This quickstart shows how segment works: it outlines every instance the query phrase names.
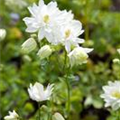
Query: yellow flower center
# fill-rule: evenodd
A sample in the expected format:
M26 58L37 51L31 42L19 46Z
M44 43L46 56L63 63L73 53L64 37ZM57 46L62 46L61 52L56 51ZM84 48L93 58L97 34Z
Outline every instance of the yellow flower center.
M116 98L120 99L120 92L116 91L112 93L112 96Z
M68 38L70 36L71 32L69 29L65 31L65 38Z
M49 16L50 15L45 15L43 19L44 22L47 23L48 23L50 19Z

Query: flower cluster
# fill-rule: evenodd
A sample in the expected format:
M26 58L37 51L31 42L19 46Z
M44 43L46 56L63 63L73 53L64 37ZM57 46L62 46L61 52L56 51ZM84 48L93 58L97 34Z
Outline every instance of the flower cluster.
M59 45L59 44L64 46L66 51L67 51L71 66L77 61L75 61L71 63L71 61L73 61L71 57L74 57L74 60L78 60L77 63L78 63L80 59L80 63L79 64L85 63L88 57L87 53L88 53L93 50L91 49L89 49L89 51L87 47L87 51L78 45L84 42L84 40L78 37L85 31L83 30L82 29L82 25L80 21L74 19L74 16L71 11L61 10L57 7L57 3L55 2L50 2L50 3L46 5L43 0L40 0L38 4L39 5L34 4L30 7L28 7L28 9L31 14L31 16L30 17L26 17L23 19L25 23L27 26L26 32L32 33L33 34L37 34L37 38L38 43L43 40L46 39L48 44L53 45ZM23 49L27 49L25 48L28 46L29 51L33 50L32 48L35 48L36 44L32 44L29 42L25 42L23 45ZM52 53L51 50L47 50L47 56L45 56L41 54L42 57L40 58L44 58L47 57ZM72 55L76 50L78 54L74 55ZM31 46L31 50L29 49L30 47ZM29 45L25 45L25 44L29 44ZM46 52L46 49L45 50Z
M118 110L120 107L120 81L117 81L113 82L109 81L108 84L109 85L103 86L104 93L101 95L101 99L102 97L106 103L105 102L105 107L110 107L111 106L113 110Z

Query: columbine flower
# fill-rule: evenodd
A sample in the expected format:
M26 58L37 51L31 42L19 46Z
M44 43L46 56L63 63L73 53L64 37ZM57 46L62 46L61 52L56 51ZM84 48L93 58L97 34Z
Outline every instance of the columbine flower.
M39 50L37 54L40 58L41 60L48 57L52 54L52 50L49 45L46 45L44 46Z
M2 41L6 36L6 30L4 29L0 29L0 41Z
M58 22L59 14L58 16L59 12L59 11L57 7L57 3L55 2L51 2L47 5L43 3L45 2L42 0L40 0L39 3L38 7L36 4L32 4L34 5L32 7L28 7L29 10L32 16L31 17L27 17L23 19L25 22L27 26L27 27L26 31L31 33L36 32L38 32L38 36L39 40L42 40L45 36L48 40L49 42L50 34L52 34L52 30L56 25L57 20Z
M21 9L27 6L27 3L23 0L5 0L5 4L9 7L11 8L12 5L13 9L15 7L16 9L16 7L20 9Z
M13 112L9 111L9 115L5 116L4 119L7 120L18 120L19 116L13 109Z
M79 47L75 47L77 48L73 49L73 51L71 51L68 55L70 62L71 67L72 66L82 64L87 62L88 55L86 54L92 51L94 49L85 48Z
M120 55L120 49L117 49L117 50Z
M52 116L52 120L65 120L61 114L57 112Z
M109 81L108 84L109 85L103 86L103 90L104 92L101 96L101 98L103 98L105 102L105 107L107 107L111 106L113 110L118 110L120 107L120 81L117 81L113 82Z
M35 40L33 38L29 38L29 39L25 41L22 45L22 51L26 53L28 53L32 51L36 48L37 44Z
M81 22L80 22L76 20L71 20L73 21L67 22L69 23L65 25L61 28L62 34L62 44L65 45L65 48L67 52L70 52L71 48L71 46L78 47L79 45L79 43L83 43L84 41L84 40L79 38L79 36L85 31L82 30L82 26Z
M32 84L30 84L30 88L28 88L28 91L31 99L37 101L38 102L48 100L50 99L53 89L53 84L47 86L46 90L45 91L43 85L37 82L33 85L35 86L32 86Z

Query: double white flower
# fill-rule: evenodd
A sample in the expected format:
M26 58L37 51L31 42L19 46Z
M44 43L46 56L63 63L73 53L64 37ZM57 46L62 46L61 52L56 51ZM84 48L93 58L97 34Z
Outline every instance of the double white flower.
M104 86L103 85L103 90L104 92L101 96L101 98L103 98L105 102L105 107L110 107L111 106L113 110L118 110L120 107L120 81L117 81L113 82L108 82L108 85Z
M41 84L37 82L33 85L35 86L32 86L32 84L30 84L30 88L28 88L28 92L30 96L31 99L36 101L39 102L47 100L49 100L51 96L53 89L53 84L47 86L46 90L44 90L44 86Z
M27 26L27 27L26 31L31 33L38 32L38 37L39 41L45 38L47 39L49 43L56 45L59 44L63 44L68 52L70 52L71 48L71 46L78 46L78 43L80 43L84 42L84 40L77 37L83 33L82 26L81 22L76 20L74 20L74 15L70 12L72 11L67 12L66 10L60 11L57 6L57 3L55 2L51 2L47 5L45 4L43 0L40 0L38 5L34 4L33 5L32 7L28 7L29 10L31 14L31 17L27 17L23 19Z
M18 120L19 116L13 109L13 112L9 111L9 115L5 116L4 119L7 120Z
M38 6L35 4L34 3L32 7L28 7L29 10L32 16L31 17L27 17L23 19L25 22L27 26L27 27L26 31L31 33L36 32L38 32L38 39L41 40L45 37L45 39L46 37L48 41L54 43L54 41L52 42L50 37L51 37L52 32L53 34L53 29L55 29L56 28L57 30L57 22L60 16L60 13L57 7L57 3L55 2L51 2L47 5L43 3L45 2L42 0L40 0Z

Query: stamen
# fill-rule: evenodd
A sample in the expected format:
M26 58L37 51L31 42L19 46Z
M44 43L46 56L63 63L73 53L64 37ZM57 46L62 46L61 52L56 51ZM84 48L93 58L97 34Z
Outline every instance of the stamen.
M120 92L116 91L112 93L112 96L116 98L120 99Z
M49 21L49 15L45 15L43 19L45 23L48 23Z
M70 36L71 32L69 29L65 31L65 38L68 38Z

